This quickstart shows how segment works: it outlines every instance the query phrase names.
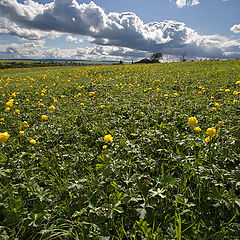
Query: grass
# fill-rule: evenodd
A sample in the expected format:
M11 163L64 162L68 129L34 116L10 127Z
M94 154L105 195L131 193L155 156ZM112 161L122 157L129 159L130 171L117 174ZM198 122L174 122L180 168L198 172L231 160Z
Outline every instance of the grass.
M240 231L239 211L240 207L239 191L240 173L239 161L240 157L240 106L240 75L239 60L219 61L142 65L67 67L0 70L0 100L1 104L0 125L0 133L6 132L11 136L7 139L0 136L0 225L0 239L112 239L239 239ZM208 127L216 130L216 135L208 136L207 131ZM196 117L195 124L188 124L191 117Z

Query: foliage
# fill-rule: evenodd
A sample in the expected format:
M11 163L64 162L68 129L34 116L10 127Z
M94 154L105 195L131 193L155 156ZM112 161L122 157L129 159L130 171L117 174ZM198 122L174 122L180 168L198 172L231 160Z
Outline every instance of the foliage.
M152 54L151 58L150 59L151 61L155 63L159 62L160 58L161 60L163 56L162 53L158 52L160 53L156 53Z
M240 199L240 127L239 122L240 111L239 100L240 84L236 84L240 79L239 60L163 64L107 66L70 67L60 67L5 70L0 70L0 132L5 134L0 147L0 239L156 239L239 239L240 233L239 221Z

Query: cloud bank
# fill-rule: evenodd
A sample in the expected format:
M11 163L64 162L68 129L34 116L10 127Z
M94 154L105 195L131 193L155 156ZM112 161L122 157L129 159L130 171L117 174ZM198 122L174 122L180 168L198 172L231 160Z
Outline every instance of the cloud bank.
M188 27L183 23L171 20L167 20L162 22L156 22L144 23L135 13L129 12L119 13L115 12L105 13L103 9L95 4L94 2L78 4L77 0L56 0L47 4L40 4L31 0L25 1L23 5L15 0L0 0L0 33L15 35L28 40L38 40L50 37L54 38L60 34L74 35L74 37L67 37L67 41L77 41L77 35L86 36L90 38L92 44L97 46L92 50L97 54L102 50L102 54L111 52L116 55L122 53L135 54L146 52L150 53L159 52L170 55L181 56L184 52L187 56L196 57L220 58L240 56L240 43L221 36L215 35L208 36L199 34L192 29ZM188 0L177 0L178 6L195 5L199 4L199 0L186 1ZM79 50L76 54L80 56L85 52ZM54 51L59 53L62 50L58 49Z

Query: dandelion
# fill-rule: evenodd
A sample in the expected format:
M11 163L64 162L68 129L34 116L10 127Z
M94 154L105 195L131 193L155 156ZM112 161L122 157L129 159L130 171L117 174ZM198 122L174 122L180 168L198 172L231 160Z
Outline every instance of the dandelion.
M42 114L41 119L46 121L47 119L48 121L48 116L47 115L43 115Z
M212 95L210 99L213 100L214 100L214 97Z
M180 95L178 93L174 93L174 96L177 97Z
M5 133L0 133L0 142L6 142L10 136L7 132L3 132Z
M10 111L10 107L6 107L5 110L5 112L9 112Z
M220 103L214 102L214 106L216 106L216 107L220 105L218 104Z
M168 94L164 94L165 101L166 100L168 99Z
M226 94L227 93L230 92L230 89L225 89Z
M200 131L201 133L201 128L199 127L195 127L194 130L199 133Z
M19 136L23 136L24 135L24 131L19 131Z
M34 145L35 143L36 145L36 140L32 139L29 141L29 142Z
M58 102L58 100L56 99L54 99L54 103L57 104Z
M233 100L233 102L234 104L238 103L238 100L234 99L236 100Z
M198 122L197 118L195 117L190 117L188 121L188 123L192 126L196 125Z
M212 107L212 111L215 111L217 108L216 107Z
M4 118L0 118L0 121L4 121Z
M21 124L26 128L30 127L29 126L27 122L25 121Z
M101 105L100 108L103 109L105 108L105 105Z
M105 142L107 143L113 141L114 138L110 135L112 134L107 134L109 135L105 135L104 138Z
M80 103L80 106L84 106L85 104L84 103Z
M212 128L208 128L206 132L208 136L209 135L210 137L214 137L216 134L216 129Z
M54 106L50 106L48 109L51 111L55 110L56 108Z
M101 148L105 149L109 146L105 145L102 145L104 146Z

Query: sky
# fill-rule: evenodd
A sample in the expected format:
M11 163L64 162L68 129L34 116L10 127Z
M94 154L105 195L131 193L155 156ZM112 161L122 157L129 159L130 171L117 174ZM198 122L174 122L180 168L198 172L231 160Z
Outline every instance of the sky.
M0 59L16 59L20 58L31 59L73 59L96 60L120 60L129 61L149 57L154 53L161 52L166 60L176 60L184 56L189 60L193 60L209 58L218 58L222 59L233 58L240 58L240 0L96 0L92 1L82 0L0 0Z

